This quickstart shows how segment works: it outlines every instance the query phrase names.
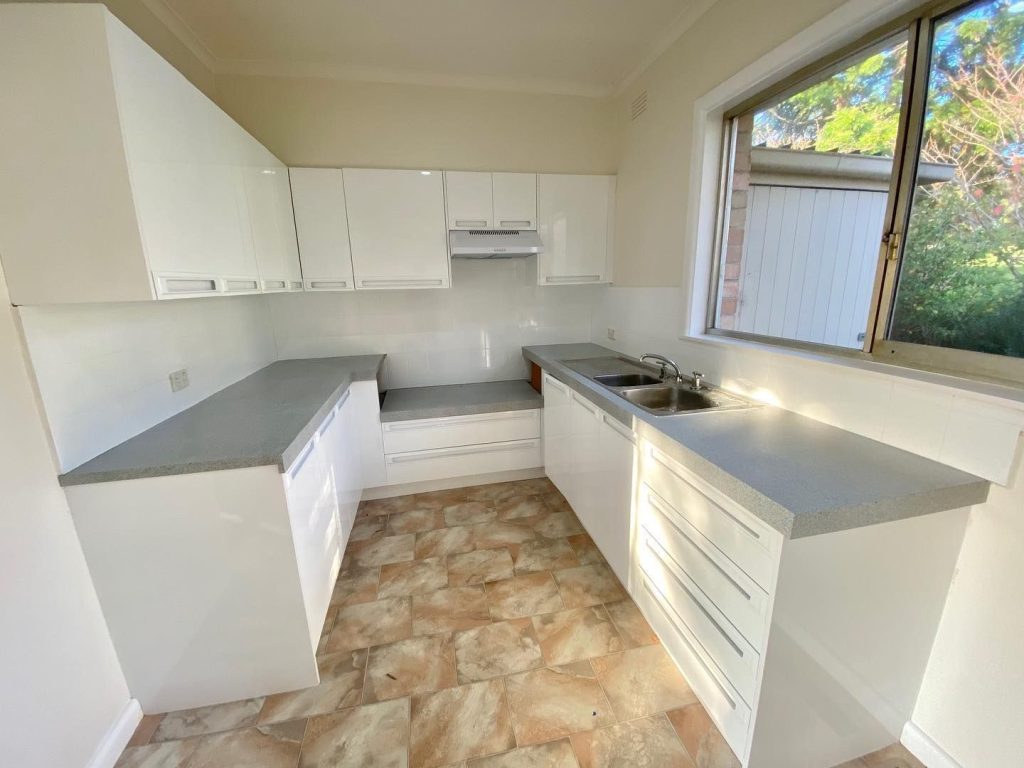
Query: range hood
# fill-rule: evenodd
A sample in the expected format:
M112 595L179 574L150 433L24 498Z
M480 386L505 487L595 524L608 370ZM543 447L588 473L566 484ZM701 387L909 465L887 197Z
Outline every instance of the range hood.
M495 258L510 258L521 257L542 252L543 246L537 232L530 230L453 230L449 232L450 251L452 258L474 258L478 259Z

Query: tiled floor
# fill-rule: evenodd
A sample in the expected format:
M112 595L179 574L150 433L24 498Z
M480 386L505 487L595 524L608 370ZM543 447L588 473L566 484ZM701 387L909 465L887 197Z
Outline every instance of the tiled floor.
M571 768L736 768L739 764L560 494L545 478L431 493L362 503L318 648L322 683L313 688L200 709L145 717L117 768ZM847 764L841 768L922 768L898 746Z

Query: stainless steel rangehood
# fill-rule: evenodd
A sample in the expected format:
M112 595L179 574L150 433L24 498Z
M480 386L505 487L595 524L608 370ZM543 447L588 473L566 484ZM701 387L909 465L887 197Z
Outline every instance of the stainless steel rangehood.
M477 259L522 257L543 252L543 246L537 232L530 230L450 230L449 236L451 258L473 258Z

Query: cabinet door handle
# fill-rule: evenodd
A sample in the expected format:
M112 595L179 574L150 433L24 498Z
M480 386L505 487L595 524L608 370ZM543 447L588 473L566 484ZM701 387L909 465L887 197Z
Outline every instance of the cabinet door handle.
M560 391L564 394L568 393L568 387L560 382L549 374L545 374L545 381L556 389Z
M259 290L259 285L257 280L253 279L238 279L226 278L223 282L225 293L230 293L254 291Z
M512 420L531 419L535 418L536 409L525 409L524 410L498 415L491 413L475 416L465 416L446 418L440 418L435 420L425 421L384 422L383 427L385 432L393 432L455 426L481 422L494 422Z
M389 456L388 461L392 463L399 463L428 460L434 458L449 457L485 453L504 452L533 446L537 444L536 440L523 441L485 445L468 446L463 448L439 449L420 454L400 454Z
M335 410L340 411L346 402L349 398L351 394L351 389L346 389L345 393L341 397L338 402L335 406Z
M601 279L600 275L592 274L594 275L574 275L552 276L545 277L545 282L553 284L566 283L574 283L597 282Z
M286 282L282 280L262 280L262 287L264 291L281 291L287 288Z
M308 280L307 285L309 290L332 290L345 289L349 287L349 284L344 280L331 281L325 280Z
M533 223L531 220L501 220L499 225L503 228L522 229L527 229L531 227Z
M360 281L361 285L367 288L371 287L388 288L411 287L443 286L444 281L440 279L366 279Z
M608 414L602 414L602 419L604 423L621 436L627 439L635 444L636 438L633 432Z
M596 417L600 417L600 409L578 394L574 393L572 396L573 401L577 403L592 415Z
M288 476L292 481L301 470L303 466L308 459L316 445L316 435L308 441L306 446L288 470Z
M489 223L487 220L474 220L456 219L455 224L456 227L478 228L482 229L488 227Z

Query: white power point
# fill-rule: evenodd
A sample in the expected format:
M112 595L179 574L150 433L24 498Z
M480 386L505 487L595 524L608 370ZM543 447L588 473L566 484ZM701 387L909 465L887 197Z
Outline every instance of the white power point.
M616 332L614 328L607 328L607 336L608 340L615 340L616 336Z
M183 390L189 386L189 378L187 369L183 368L170 373L169 376L171 391L176 392Z

